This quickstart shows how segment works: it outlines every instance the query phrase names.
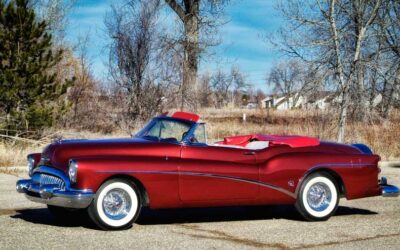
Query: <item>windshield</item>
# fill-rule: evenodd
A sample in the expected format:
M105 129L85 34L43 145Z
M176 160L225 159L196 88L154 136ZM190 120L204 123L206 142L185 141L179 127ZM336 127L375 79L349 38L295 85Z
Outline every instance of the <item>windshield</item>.
M135 137L140 137L151 140L158 140L156 141L164 140L172 142L180 142L184 139L191 127L192 123L178 120L174 119L159 118L155 118L148 123Z

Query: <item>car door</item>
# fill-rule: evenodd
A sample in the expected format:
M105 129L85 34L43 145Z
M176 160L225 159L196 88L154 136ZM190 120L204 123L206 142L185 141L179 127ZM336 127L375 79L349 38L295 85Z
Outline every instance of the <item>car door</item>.
M221 200L254 199L258 196L259 188L255 183L259 180L259 170L255 158L254 151L241 148L237 148L200 144L202 145L186 145L182 147L181 156L181 161L179 165L179 193L181 201L186 202L194 201Z

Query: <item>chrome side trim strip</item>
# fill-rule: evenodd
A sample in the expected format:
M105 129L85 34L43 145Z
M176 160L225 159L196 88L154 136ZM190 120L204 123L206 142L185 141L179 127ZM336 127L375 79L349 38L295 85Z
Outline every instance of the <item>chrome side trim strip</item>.
M168 171L164 172L158 171L151 171L141 170L143 171L137 170L139 171L131 170L133 171L127 170L129 171L121 170L114 170L110 171L97 171L95 172L102 173L114 173L137 174L158 174L179 175L183 175L196 176L226 179L253 184L272 189L283 193L293 198L296 198L295 194L285 189L280 187L273 184L248 179L244 178L230 176L215 174L206 173L192 172L180 172Z

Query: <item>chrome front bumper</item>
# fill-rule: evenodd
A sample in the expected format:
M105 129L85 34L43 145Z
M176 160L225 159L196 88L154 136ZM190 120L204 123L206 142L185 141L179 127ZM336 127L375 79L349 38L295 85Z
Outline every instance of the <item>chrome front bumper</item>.
M400 192L398 187L396 186L387 184L387 178L385 177L381 177L379 184L382 189L382 196L385 197L398 197Z
M42 173L52 175L62 179L66 185L62 188L60 188L59 185L53 184L45 184L36 182L32 179L26 179L17 181L16 186L16 190L20 193L24 193L27 198L32 201L56 206L72 208L85 208L89 206L93 199L95 194L90 190L86 190L75 189L71 188L69 180L64 174L63 172L56 169L44 166L36 168L34 173Z

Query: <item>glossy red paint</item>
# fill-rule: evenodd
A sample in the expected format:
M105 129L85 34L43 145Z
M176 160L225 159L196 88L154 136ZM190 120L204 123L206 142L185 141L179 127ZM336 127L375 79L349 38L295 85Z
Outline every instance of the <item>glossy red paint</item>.
M39 153L32 153L34 154L29 154L28 157L32 157L34 160L34 164L35 166L40 162L41 158L41 154Z
M148 198L150 208L159 208L240 205L281 204L292 204L296 201L299 187L306 176L316 171L324 171L330 173L343 187L343 193L347 199L352 199L380 195L381 191L378 184L379 169L377 165L380 158L376 155L368 155L349 145L325 142L321 142L313 138L305 137L251 135L238 137L227 137L225 145L209 145L198 143L171 143L134 138L101 140L69 140L55 142L46 148L42 154L42 158L49 158L48 162L43 161L39 164L49 165L67 173L69 159L74 159L78 165L78 181L73 187L80 189L91 189L96 192L100 185L110 178L119 177L130 178L143 188ZM252 139L270 141L268 149L251 150L244 147ZM195 119L195 116L177 114L176 119ZM229 145L239 145L243 147L229 147Z
M184 112L176 112L174 113L173 113L171 117L181 119L188 120L194 122L198 122L200 118L201 117L195 114Z

